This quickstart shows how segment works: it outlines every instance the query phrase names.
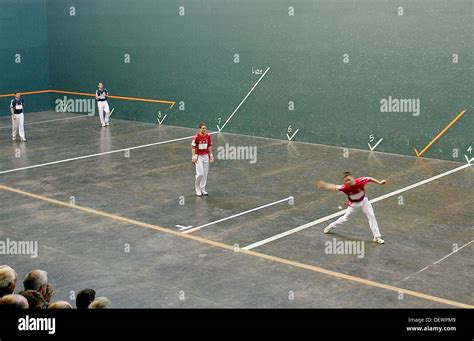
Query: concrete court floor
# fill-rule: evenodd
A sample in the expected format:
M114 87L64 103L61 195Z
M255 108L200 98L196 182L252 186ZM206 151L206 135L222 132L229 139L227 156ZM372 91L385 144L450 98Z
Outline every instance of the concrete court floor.
M314 185L318 179L339 183L342 172L350 170L357 176L371 176L389 181L386 186L367 185L368 198L375 198L461 166L461 163L355 150L349 150L349 158L344 157L342 148L224 133L213 135L215 157L218 145L257 146L257 163L246 160L217 160L211 167L208 183L209 197L196 198L193 190L194 170L190 160L190 137L197 132L193 129L119 120L115 119L109 128L100 128L98 118L65 113L43 112L26 115L28 143L10 142L9 117L0 117L0 186L1 209L0 216L0 239L38 241L40 254L34 259L27 255L1 255L0 264L8 264L17 270L21 280L28 271L37 268L48 271L50 280L56 287L55 300L71 300L70 293L88 287L96 289L99 296L107 296L115 307L132 308L240 308L249 307L292 308L445 308L473 305L474 231L473 214L470 206L474 173L473 167L464 168L452 174L375 203L374 208L386 245L373 244L366 217L361 214L345 226L327 235L323 234L324 222L253 249L257 254L233 251L237 245L241 248L339 211L345 199L342 194L318 190ZM189 234L203 239L185 239L177 226L199 226L289 197L294 196L294 205L284 202L208 226ZM364 242L364 255L360 258L353 254L327 254L326 244L333 241ZM123 151L20 170L15 169L61 160L175 139L181 140ZM433 263L451 253L455 244L463 248L437 264ZM64 206L72 202L84 211ZM150 224L167 230L148 228L145 224ZM399 288L415 292L401 294ZM339 273L354 277L340 279ZM10 189L25 191L21 195ZM124 221L121 216L135 221ZM387 284L387 289L376 284Z

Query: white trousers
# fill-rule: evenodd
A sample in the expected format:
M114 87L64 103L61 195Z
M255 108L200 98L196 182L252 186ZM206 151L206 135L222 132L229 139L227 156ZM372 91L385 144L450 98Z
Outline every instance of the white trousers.
M97 102L98 106L98 112L101 124L103 125L108 123L109 118L108 117L110 111L109 106L107 101L99 101Z
M346 209L346 213L334 222L329 225L334 228L338 226L343 224L349 220L349 217L361 209L365 213L368 219L370 228L372 232L374 237L381 237L379 230L378 224L375 216L373 208L367 197L366 197L360 202L354 202Z
M12 137L16 139L17 131L19 131L19 135L21 139L25 139L24 124L24 114L22 113L20 114L14 114L15 116L15 120L12 119Z
M200 192L205 191L206 186L209 167L209 156L207 155L199 155L196 162L195 167L196 170L195 187L196 192Z

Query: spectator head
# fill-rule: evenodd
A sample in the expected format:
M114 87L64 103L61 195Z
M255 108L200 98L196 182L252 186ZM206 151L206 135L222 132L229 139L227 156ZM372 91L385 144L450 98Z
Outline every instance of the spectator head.
M73 309L72 305L69 302L65 301L57 301L50 304L49 303L48 309Z
M23 283L25 291L28 290L34 290L40 292L43 296L46 302L50 302L52 297L54 293L54 290L52 286L48 281L47 272L42 270L33 270L26 275Z
M15 294L9 294L0 298L0 309L5 310L13 310L28 309L29 305L27 299L21 295Z
M42 294L37 291L31 290L26 290L21 293L21 295L25 297L28 301L29 309L43 309L47 307L47 303L43 297Z
M14 290L15 290L18 276L15 270L10 267L6 265L1 265L0 268L0 297L2 297L9 294L13 294Z
M48 281L47 272L42 270L34 270L26 274L24 281L23 280L24 290L29 290L40 291L40 288L48 283Z
M77 293L76 301L76 305L77 309L88 309L90 303L94 301L96 293L93 289L83 289Z
M111 309L112 307L112 306L109 300L105 297L99 297L94 300L94 301L90 303L89 308L90 309Z

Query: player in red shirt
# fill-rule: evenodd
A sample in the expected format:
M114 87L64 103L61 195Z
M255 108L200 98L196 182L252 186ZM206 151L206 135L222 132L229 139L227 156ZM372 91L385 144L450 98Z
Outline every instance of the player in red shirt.
M191 146L192 146L192 162L195 167L196 171L195 188L196 196L207 196L206 186L207 178L209 167L209 162L214 162L212 151L212 146L211 139L210 135L206 133L206 127L204 123L199 123L199 132L193 138Z
M324 229L324 233L329 233L337 226L346 222L352 214L361 209L366 215L374 237L374 241L380 244L384 244L384 241L381 237L373 208L367 197L365 195L365 185L370 182L385 186L386 180L380 181L374 178L368 177L354 178L350 172L345 172L343 176L344 181L344 185L338 185L327 183L323 181L319 181L318 186L325 189L335 191L340 191L346 194L348 198L346 201L345 205L347 205L346 213L337 220L329 225Z

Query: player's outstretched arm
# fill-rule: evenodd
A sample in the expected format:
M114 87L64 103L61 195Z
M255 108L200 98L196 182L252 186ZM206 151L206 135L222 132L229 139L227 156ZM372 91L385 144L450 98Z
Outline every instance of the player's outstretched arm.
M380 181L374 178L371 178L371 182L373 182L379 185L384 185L386 184L386 180L382 180Z
M329 183L322 181L318 181L317 183L318 187L324 189L332 191L336 191L336 185L331 183Z

